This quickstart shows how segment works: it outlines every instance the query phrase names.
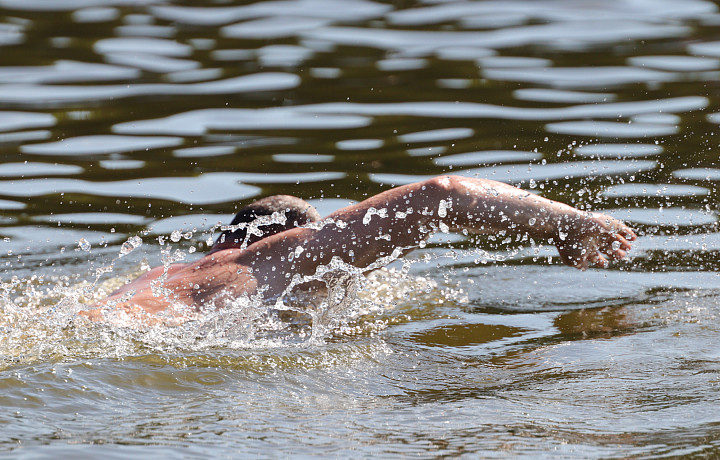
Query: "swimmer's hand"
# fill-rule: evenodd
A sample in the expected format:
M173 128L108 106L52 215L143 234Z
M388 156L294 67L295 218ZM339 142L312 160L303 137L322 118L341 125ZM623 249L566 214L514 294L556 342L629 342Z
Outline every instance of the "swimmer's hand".
M562 261L567 265L583 270L592 267L606 268L609 264L609 260L619 260L624 258L637 237L631 228L619 220L600 213L581 213L570 221L559 224L556 245Z

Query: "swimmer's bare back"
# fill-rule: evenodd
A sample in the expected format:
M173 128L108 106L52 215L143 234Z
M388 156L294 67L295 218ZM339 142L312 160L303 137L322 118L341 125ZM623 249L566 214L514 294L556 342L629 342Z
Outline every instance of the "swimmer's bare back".
M405 252L414 249L437 228L483 234L526 235L538 243L550 243L556 245L563 263L583 270L589 267L606 267L609 260L624 258L636 236L633 231L621 221L602 214L584 212L567 205L540 197L509 185L494 181L453 176L442 176L391 189L333 213L318 224L286 230L253 243L246 248L231 248L214 251L195 262L171 267L159 289L151 285L163 271L162 267L144 275L107 298L85 314L99 320L103 306L113 306L130 313L144 312L154 314L174 305L181 305L200 308L208 304L220 309L237 297L261 292L267 299L282 294L290 284L294 275L311 277L320 266L329 264L334 257L346 263L363 269L398 250Z

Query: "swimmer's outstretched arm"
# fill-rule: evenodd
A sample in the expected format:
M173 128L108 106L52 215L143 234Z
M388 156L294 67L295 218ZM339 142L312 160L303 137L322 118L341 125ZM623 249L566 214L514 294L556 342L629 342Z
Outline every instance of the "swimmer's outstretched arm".
M556 246L564 263L583 270L591 266L606 267L609 259L622 259L636 237L630 228L618 220L602 214L584 212L567 205L544 198L500 182L454 176L443 176L389 190L331 214L320 229L304 228L289 230L254 244L236 260L242 264L252 266L259 285L268 285L271 292L285 284L294 274L313 275L320 264L328 264L334 256L363 269L396 250L411 250L438 228L484 234L526 235L539 243L550 243Z

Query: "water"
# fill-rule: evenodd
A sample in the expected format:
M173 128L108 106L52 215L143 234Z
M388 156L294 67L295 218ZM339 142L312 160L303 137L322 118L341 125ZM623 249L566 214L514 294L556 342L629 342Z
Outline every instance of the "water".
M720 455L719 375L720 235L718 231L718 98L720 9L712 1L533 1L383 2L322 0L206 3L152 0L0 0L0 283L0 452L11 458L126 456L185 457L285 456L549 458L712 457ZM360 293L328 314L322 305L277 317L253 303L176 326L131 327L121 323L87 325L74 312L155 264L198 258L217 224L227 224L236 209L263 195L289 193L311 200L323 215L385 189L447 172L502 180L585 209L600 210L630 221L641 235L630 258L604 271L579 272L560 265L552 247L535 252L520 242L441 235L403 261L356 281Z

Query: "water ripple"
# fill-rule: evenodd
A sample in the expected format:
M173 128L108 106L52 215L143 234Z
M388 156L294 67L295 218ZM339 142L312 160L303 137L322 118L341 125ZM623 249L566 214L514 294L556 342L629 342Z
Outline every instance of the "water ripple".
M384 142L382 139L345 139L347 140L338 141L335 146L340 150L372 150L377 149L383 146Z
M236 152L236 147L232 146L219 145L211 146L197 147L192 147L174 150L173 155L180 158L214 157L228 155L232 154Z
M524 88L513 91L513 95L516 99L530 101L556 103L572 103L577 104L590 103L613 102L617 96L611 93L595 93L574 91L540 88Z
M20 150L24 153L42 155L61 155L65 156L105 154L112 153L122 153L179 146L185 141L180 137L160 137L150 136L146 137L136 136L104 135L91 135L65 139L57 142L23 145Z
M509 56L492 56L481 58L476 61L479 66L483 68L527 68L531 67L542 68L552 66L552 61L548 59L527 57Z
M396 116L401 115L423 117L456 118L492 118L518 120L568 120L580 118L616 118L655 112L681 112L701 110L709 105L709 99L702 96L690 96L664 99L600 104L587 104L556 108L532 108L501 106L488 104L465 102L409 102L388 104L332 103L299 106L285 109L291 111L295 110L313 113L336 114L352 114L372 116Z
M120 15L120 11L116 8L99 6L97 7L92 7L84 8L73 11L72 16L73 21L80 23L91 23L108 22L116 20Z
M123 65L151 72L161 73L178 72L200 68L201 62L184 59L178 59L159 55L138 53L124 53L106 53L105 60L110 63Z
M342 129L363 127L370 124L370 119L363 116L344 115L311 116L307 113L290 107L284 108L250 109L207 109L182 113L159 119L127 122L114 125L112 129L115 133L130 134L160 134L201 135L210 130L269 130L308 129Z
M72 224L76 225L83 224L87 225L100 224L143 224L148 217L128 214L100 212L88 212L86 213L71 213L63 214L43 215L35 216L32 220L36 222L43 222L63 224Z
M713 58L709 58L689 56L640 56L628 58L628 63L633 66L646 67L660 70L694 72L701 71L714 70L720 68L720 60Z
M606 89L634 83L659 82L670 82L675 81L680 77L675 73L639 68L614 66L616 67L595 67L591 69L585 67L551 68L496 69L482 69L482 75L486 78L494 80L523 82L546 85L561 88L588 89Z
M151 199L160 199L189 204L204 204L221 203L246 199L260 194L259 188L241 183L238 173L207 173L196 177L164 177L102 182L71 179L37 179L0 181L0 195L15 196L36 196L66 194L72 193L113 197L133 197Z
M617 159L658 155L664 151L663 147L659 145L645 144L589 144L578 147L574 150L577 155L601 158L619 158Z
M397 136L399 142L408 143L416 143L433 142L446 141L469 138L475 134L474 130L469 128L448 128L437 130L425 131L405 134Z
M335 159L335 155L307 154L273 154L272 157L273 161L280 163L302 164L303 163L332 163Z
M720 41L710 41L712 42L692 43L688 45L688 51L693 54L703 56L720 57Z
M11 45L15 45L21 43L25 40L25 36L23 32L23 28L21 26L14 24L0 23L0 46Z
M4 132L32 128L49 127L56 125L56 120L53 115L42 113L20 112L0 111L0 132Z
M463 1L395 11L387 15L389 22L396 25L415 26L444 23L463 19L469 17L487 17L494 18L499 15L508 17L505 27L533 18L548 21L568 22L577 21L585 24L591 19L595 21L623 21L629 19L647 20L651 18L674 20L678 17L691 18L701 18L708 13L715 12L716 8L709 2L693 0L686 2L682 6L670 0L628 2L616 1L576 5L571 2L544 2L516 1L511 3L498 1L472 2Z
M628 123L604 121L570 121L568 122L550 123L545 126L546 130L553 133L569 135L578 135L598 138L602 137L607 138L641 138L665 136L675 134L679 132L679 127L674 125L647 123Z
M587 162L586 161L539 165L504 165L463 170L453 170L452 174L468 177L474 177L518 184L532 180L540 181L545 180L578 178L604 176L611 177L622 174L630 174L654 169L658 164L654 161L643 160L637 161L606 160ZM415 175L384 173L374 173L369 175L370 179L374 182L395 185L403 185L429 179L434 175Z
M434 164L441 166L464 166L480 164L503 163L537 160L542 157L542 153L534 152L510 151L480 151L476 152L470 152L444 156L433 160Z
M710 192L707 188L696 186L680 184L646 184L635 183L631 184L625 184L613 186L606 189L602 194L607 197L640 197L644 196L667 197L701 197L709 194Z
M64 60L60 60L51 65L43 66L24 66L20 67L8 66L0 67L0 83L14 83L21 81L25 84L52 83L71 83L105 81L116 81L132 79L139 77L141 73L136 69L105 64L91 63Z
M0 209L7 210L17 210L24 209L28 206L24 203L1 199L0 200Z
M11 144L21 144L25 142L44 140L48 139L52 137L52 132L47 130L34 130L30 131L26 131L6 133L0 133L0 144L8 145Z
M244 22L223 27L220 34L229 38L271 39L295 36L299 32L327 25L331 21L327 18L295 17L275 16L277 17L266 18Z
M715 223L717 220L715 213L709 213L705 211L680 208L662 208L658 209L638 208L631 208L631 209L603 211L612 216L625 221L638 224L674 227L701 226Z
M696 180L720 181L720 169L714 168L687 168L673 171L673 176L681 179Z
M102 39L96 42L93 46L93 50L99 54L105 54L126 53L135 54L137 53L164 56L177 57L185 57L193 54L193 47L171 40L143 37L128 37L126 38L112 38Z
M6 163L0 164L0 177L16 177L39 176L66 175L81 174L85 169L75 165L69 165L53 163L34 163L24 162L22 163Z
M543 25L522 26L494 31L475 32L394 30L330 26L301 32L300 37L330 41L334 43L351 46L365 46L418 56L430 54L441 48L452 46L471 46L496 49L512 47L532 46L541 43L546 44L574 42L577 47L634 40L679 37L687 35L691 30L688 26L656 24L630 21L614 22L592 21L580 23L559 23Z
M146 165L146 161L138 160L118 159L120 160L103 160L99 161L99 165L103 168L109 170L137 169L144 167Z
M16 84L0 85L0 102L10 103L15 105L36 106L61 105L82 102L106 101L138 96L159 95L172 95L176 96L193 95L230 94L248 92L281 90L297 87L300 83L300 78L296 75L285 73L260 73L208 82L189 84L156 84L76 86L66 85L42 86L38 85Z
M207 7L157 6L152 8L153 14L159 18L180 23L197 25L216 26L249 19L271 17L280 14L291 17L307 17L324 19L358 21L379 17L391 9L391 6L360 0L348 0L343 2L342 8L338 8L336 3L326 0L314 0L288 1L281 0L277 1L268 1L242 6L216 7L211 8Z

